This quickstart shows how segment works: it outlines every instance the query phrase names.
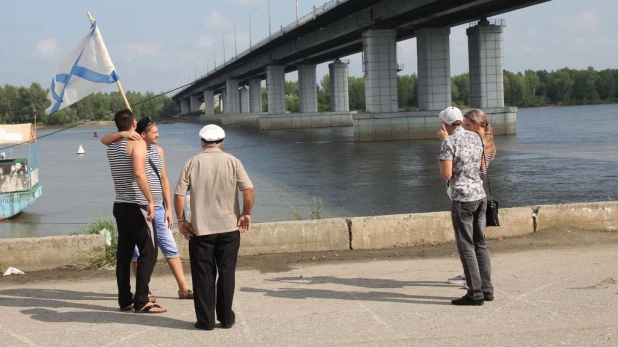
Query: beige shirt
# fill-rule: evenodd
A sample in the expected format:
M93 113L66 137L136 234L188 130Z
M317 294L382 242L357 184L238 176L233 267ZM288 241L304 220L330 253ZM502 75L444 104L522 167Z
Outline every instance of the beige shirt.
M216 148L208 148L188 160L182 170L175 191L176 195L185 196L188 189L191 196L190 202L191 222L195 234L199 236L229 232L238 230L237 220L240 215L238 189L245 190L254 187L251 182L241 162L235 157Z

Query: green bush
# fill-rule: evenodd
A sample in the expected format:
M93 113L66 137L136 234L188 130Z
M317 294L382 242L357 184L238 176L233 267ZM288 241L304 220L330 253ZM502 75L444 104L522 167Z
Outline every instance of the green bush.
M87 253L87 261L79 265L82 268L89 269L115 266L117 257L117 245L118 235L114 223L111 219L100 216L96 216L95 221L82 230L81 234L99 234L100 230L106 229L110 232L111 238L111 246L105 246L105 253L103 257L93 257L92 254Z
M310 200L312 204L313 205L311 209L311 219L317 220L322 219L323 203L323 199L314 197ZM297 208L294 207L290 205L289 207L295 220L302 220L304 219L302 215Z

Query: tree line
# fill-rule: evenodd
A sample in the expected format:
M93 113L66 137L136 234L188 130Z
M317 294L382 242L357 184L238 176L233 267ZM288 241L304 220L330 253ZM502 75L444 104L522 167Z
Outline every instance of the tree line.
M554 71L539 70L539 71L528 70L516 73L503 70L505 105L524 107L531 106L609 103L618 101L618 69L608 69L597 71L590 67L583 70L565 68ZM92 94L76 103L50 116L45 116L44 111L50 104L47 98L48 90L44 89L37 83L32 83L29 87L8 85L0 86L0 123L14 123L33 122L36 111L38 122L51 125L68 124L86 120L112 120L114 111L125 107L119 92L104 93L100 92ZM162 96L138 105L141 102L156 96L152 91L143 93L128 91L127 97L137 118L148 115L154 119L168 118L179 112L178 107L170 97ZM398 76L398 95L399 109L403 111L415 110L418 106L418 79L416 74ZM470 106L470 85L468 72L452 77L451 82L452 103L457 106ZM365 90L363 77L349 77L348 84L350 110L365 111ZM330 81L328 73L316 87L319 112L330 111ZM300 104L298 90L298 82L286 81L286 109L291 112L299 112ZM263 111L267 111L267 97L265 87L262 91Z
M112 120L115 111L125 107L121 96L119 92L104 93L100 92L92 94L76 103L49 116L45 115L44 111L49 107L50 103L47 98L48 90L44 89L37 83L33 83L28 87L21 86L17 87L7 84L4 87L0 86L0 123L18 123L33 122L36 113L38 123L53 125L69 124L87 120ZM144 103L138 103L156 96L153 92L129 92L125 93L133 111L138 119L144 116L149 116L155 119L170 117L177 113L177 108L172 99L166 96L159 97Z

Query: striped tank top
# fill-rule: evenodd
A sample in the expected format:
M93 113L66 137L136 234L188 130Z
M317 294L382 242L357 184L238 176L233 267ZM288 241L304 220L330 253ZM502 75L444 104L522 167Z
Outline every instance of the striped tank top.
M163 204L163 194L162 189L160 177L158 176L162 174L163 162L161 155L157 148L157 145L153 144L148 146L147 150L148 152L148 157L156 167L158 174L153 170L152 165L148 161L146 168L147 173L149 178L149 182L154 203L155 207Z
M132 160L130 156L128 156L126 151L127 139L123 139L122 141L110 145L107 149L107 155L110 167L116 195L115 202L128 203L132 203L142 205L147 205L147 201L143 195L136 182L135 176L132 164ZM146 169L149 165L146 159Z
M493 150L486 155L484 155L485 165L486 163L485 171L481 171L480 174L487 174L487 172L491 159L491 158L493 154Z

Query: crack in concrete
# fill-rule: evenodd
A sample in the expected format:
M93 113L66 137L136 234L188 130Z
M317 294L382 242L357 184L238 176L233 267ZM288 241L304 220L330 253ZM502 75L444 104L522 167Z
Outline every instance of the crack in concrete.
M532 211L533 229L533 233L536 233L537 231L537 219L541 206L533 206L531 207Z
M353 250L353 246L352 242L353 240L352 221L351 219L345 219L348 229L349 247L350 250Z

